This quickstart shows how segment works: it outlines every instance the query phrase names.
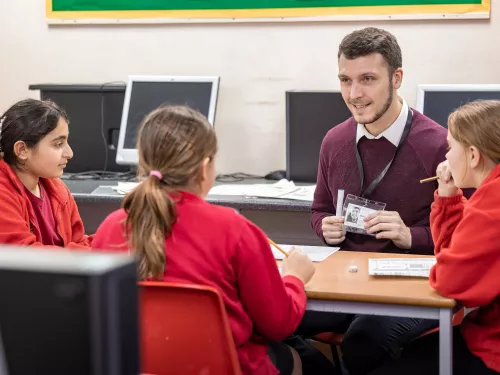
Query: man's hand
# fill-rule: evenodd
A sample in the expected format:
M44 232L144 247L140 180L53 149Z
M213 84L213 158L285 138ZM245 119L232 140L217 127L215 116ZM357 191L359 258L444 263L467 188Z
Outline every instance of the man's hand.
M378 211L369 215L364 218L365 224L365 228L369 234L376 234L376 239L391 239L396 246L402 249L410 249L412 242L411 231L403 222L398 212L384 211Z
M327 244L332 245L337 245L341 243L345 240L345 235L346 233L344 225L344 217L329 216L322 219L322 228L323 236Z

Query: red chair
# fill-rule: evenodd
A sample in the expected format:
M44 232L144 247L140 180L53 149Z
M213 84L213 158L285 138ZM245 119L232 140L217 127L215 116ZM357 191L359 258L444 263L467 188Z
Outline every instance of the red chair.
M217 290L211 287L157 282L139 282L140 292L140 298L141 372L158 375L184 375L197 374L241 375L241 372L236 350L222 298Z
M340 359L338 351L345 335L333 332L326 332L314 336L313 340L326 344L330 345L331 350L334 364L335 364L335 368L336 374L341 374L341 369ZM465 308L462 308L453 315L453 326L460 325L464 317ZM433 329L425 332L419 336L419 338L435 332L439 330L439 326Z
M338 351L340 350L340 346L344 338L344 334L337 333L333 332L325 332L314 336L312 339L319 342L330 345L333 360L335 367L335 375L342 375L340 359Z

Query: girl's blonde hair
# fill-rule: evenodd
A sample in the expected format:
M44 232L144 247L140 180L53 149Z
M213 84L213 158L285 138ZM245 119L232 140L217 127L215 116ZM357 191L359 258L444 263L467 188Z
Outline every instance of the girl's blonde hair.
M141 124L139 132L137 145L139 156L138 175L147 176L145 180L124 199L123 206L128 215L125 224L125 232L129 247L135 251L138 257L138 279L143 280L148 278L162 279L166 263L165 239L171 232L176 220L176 191L181 190L190 184L200 182L203 162L207 158L213 158L217 151L217 139L213 128L202 114L186 106L165 106L157 109L148 115ZM153 171L159 172L161 178L149 174Z
M500 101L496 100L483 100L469 103L462 106L448 116L448 128L450 133L454 139L465 147L475 146L482 155L490 159L496 164L500 163Z

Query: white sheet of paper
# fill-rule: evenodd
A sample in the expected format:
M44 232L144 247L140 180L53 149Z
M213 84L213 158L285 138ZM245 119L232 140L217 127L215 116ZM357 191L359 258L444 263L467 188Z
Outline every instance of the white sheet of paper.
M225 184L213 186L208 195L218 195L241 196L267 198L288 199L309 201L313 200L316 185L304 186L296 186L293 181L284 179L272 184Z
M341 248L339 247L315 246L288 245L278 244L281 248L287 252L291 251L292 246L299 248L310 257L313 262L320 262L324 260L329 256L333 254ZM284 255L272 245L270 245L271 249L276 260L280 260L284 259Z
M208 195L218 195L241 196L245 195L245 191L248 190L251 185L229 184L223 184L221 185L213 186L209 192Z
M436 262L435 258L379 258L377 259L369 259L369 275L392 276L400 276L423 277L428 278L429 276L430 270Z
M316 189L316 185L311 185L313 186L305 186L297 187L297 189L291 192L281 196L278 198L285 199L299 200L306 201L310 201L312 202L314 197L314 193Z
M125 195L137 187L140 184L137 182L118 182L118 185L116 186L111 186L111 188L117 192L117 193Z
M308 201L312 201L316 185L306 186L297 186L291 181L284 179L272 184L224 184L213 186L208 195L242 196L253 197L288 199ZM118 182L118 186L109 186L119 194L125 195L134 189L140 183L134 182Z

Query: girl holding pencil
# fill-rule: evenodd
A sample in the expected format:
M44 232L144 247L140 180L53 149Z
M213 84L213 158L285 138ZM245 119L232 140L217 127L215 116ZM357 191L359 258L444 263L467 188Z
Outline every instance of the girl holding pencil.
M431 230L435 245L436 263L430 274L430 284L443 296L457 300L468 308L475 308L453 332L453 375L500 375L500 284L498 280L500 267L500 101L479 101L464 105L449 116L448 127L449 152L445 155L447 160L437 167L438 186L431 212ZM434 375L439 373L439 331L417 340L403 351L401 359L378 370L373 374L382 375L403 374L407 375L418 374ZM462 192L463 188L478 188L468 201Z
M279 341L294 333L307 307L304 286L314 274L314 266L308 256L298 250L292 251L282 263L281 276L266 236L259 228L232 209L210 204L204 200L215 180L215 158L217 150L217 139L213 128L201 113L184 106L169 106L159 108L147 116L141 125L137 146L139 155L139 172L144 181L124 199L123 208L109 215L97 231L93 246L97 249L134 252L138 258L138 276L140 280L159 280L207 285L215 287L221 292L229 319L243 374L248 375L301 374L301 363L297 353Z

